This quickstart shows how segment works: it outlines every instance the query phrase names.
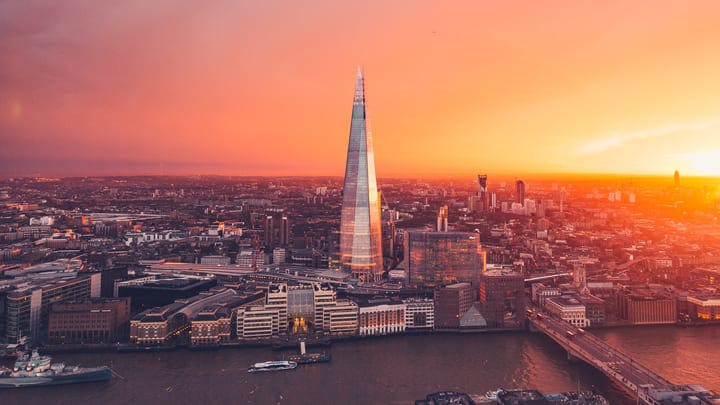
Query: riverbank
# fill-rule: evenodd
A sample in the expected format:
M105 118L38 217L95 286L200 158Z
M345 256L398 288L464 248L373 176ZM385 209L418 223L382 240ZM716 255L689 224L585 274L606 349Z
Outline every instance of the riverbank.
M524 328L485 328L483 329L459 329L413 330L395 334L364 336L334 336L306 339L282 339L224 342L217 345L194 346L186 345L171 345L141 346L128 343L96 344L68 345L44 345L39 347L40 351L47 353L112 352L125 353L145 353L183 350L200 351L265 347L275 350L281 350L297 348L302 340L306 341L306 347L328 347L335 343L363 340L391 338L401 336L424 335L459 335L515 333L530 332ZM719 322L692 325L680 324L650 324L614 323L588 329L594 332L604 330L658 327L670 327L679 328L709 326L720 326Z

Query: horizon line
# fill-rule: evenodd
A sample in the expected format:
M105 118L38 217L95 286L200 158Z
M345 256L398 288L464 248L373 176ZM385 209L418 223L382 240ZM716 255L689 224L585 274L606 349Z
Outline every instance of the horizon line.
M384 179L461 178L466 177L473 179L479 174L488 174L494 177L504 178L508 177L521 178L554 177L642 177L649 178L664 177L673 178L675 171L664 173L581 172L507 172L478 171L463 173L459 172L453 173L419 173L411 175L407 174L397 174L379 175L375 177ZM120 178L143 177L179 177L183 178L200 177L264 178L343 178L342 174L331 175L327 174L231 174L209 173L180 173L176 174L158 173L114 174L59 175L43 174L29 174L13 175L0 173L0 179L46 178L61 179L84 178ZM684 175L680 172L681 178L713 178L720 179L719 175L703 174L690 174Z

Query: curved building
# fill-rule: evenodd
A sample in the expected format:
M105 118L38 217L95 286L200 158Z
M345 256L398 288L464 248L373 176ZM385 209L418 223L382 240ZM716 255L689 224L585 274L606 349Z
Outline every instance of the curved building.
M376 181L372 136L367 124L363 73L358 67L352 114L343 193L340 240L340 259L343 270L351 272L354 277L364 281L376 281L381 277L383 270L381 243L380 201Z

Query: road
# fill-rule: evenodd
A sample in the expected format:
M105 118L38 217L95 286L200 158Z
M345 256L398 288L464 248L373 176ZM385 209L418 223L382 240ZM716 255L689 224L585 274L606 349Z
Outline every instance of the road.
M612 347L601 339L574 326L562 320L553 317L545 313L542 319L532 316L531 321L534 327L547 335L565 348L573 355L596 367L631 391L636 392L638 388L648 384L658 388L671 388L673 384L643 365L635 361L628 355Z

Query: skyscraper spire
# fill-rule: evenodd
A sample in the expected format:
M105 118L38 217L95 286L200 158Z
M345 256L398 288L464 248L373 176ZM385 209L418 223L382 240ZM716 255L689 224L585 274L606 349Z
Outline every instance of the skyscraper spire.
M340 258L343 269L352 273L353 277L366 281L375 281L381 277L383 270L381 243L380 206L376 180L372 136L367 124L363 74L361 68L358 68L351 120L343 193L340 236Z

